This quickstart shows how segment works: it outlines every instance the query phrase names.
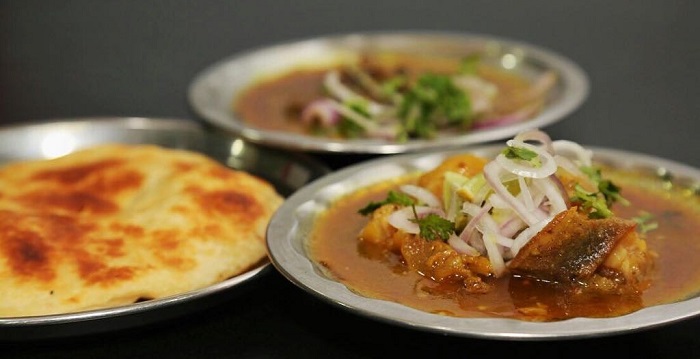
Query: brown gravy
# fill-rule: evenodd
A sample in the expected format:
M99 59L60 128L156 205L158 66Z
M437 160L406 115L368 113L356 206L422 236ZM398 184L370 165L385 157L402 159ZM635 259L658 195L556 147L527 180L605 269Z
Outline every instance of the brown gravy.
M342 198L320 217L307 245L310 255L331 276L342 282L353 291L361 295L400 303L423 311L458 317L496 317L532 320L533 316L521 309L542 306L548 307L547 318L537 318L542 322L577 317L610 317L625 314L645 307L682 300L697 294L700 290L700 268L694 259L700 257L700 198L689 191L680 189L668 190L660 180L649 175L619 171L605 168L603 173L622 188L622 195L631 202L630 206L615 205L614 211L619 217L632 218L645 211L653 215L659 227L646 234L649 248L657 254L651 287L639 296L629 297L617 296L576 298L565 296L507 276L496 281L495 290L485 294L469 294L460 292L459 288L437 288L432 281L406 269L397 257L394 261L379 260L358 245L357 236L367 219L356 212L369 202L383 199L389 189L397 187L397 182L381 183Z

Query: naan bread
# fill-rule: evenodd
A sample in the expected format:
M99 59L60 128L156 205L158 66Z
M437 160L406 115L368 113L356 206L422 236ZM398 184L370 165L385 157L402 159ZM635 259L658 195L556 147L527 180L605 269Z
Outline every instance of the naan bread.
M0 168L0 317L30 316L73 312L128 304L140 300L160 298L208 286L244 272L266 256L264 237L268 221L283 200L271 184L246 172L233 170L203 155L183 150L166 149L152 145L104 144L55 159L12 163Z

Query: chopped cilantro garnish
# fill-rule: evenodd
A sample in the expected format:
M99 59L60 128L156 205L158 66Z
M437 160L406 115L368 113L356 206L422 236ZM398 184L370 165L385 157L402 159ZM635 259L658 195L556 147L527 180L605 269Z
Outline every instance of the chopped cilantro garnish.
M428 73L421 76L413 87L406 92L399 107L398 115L403 120L406 132L412 137L427 138L433 137L437 127L449 124L459 124L467 127L471 124L472 116L470 99L465 92L456 87L449 76Z
M381 201L375 201L371 202L357 212L363 215L368 215L370 214L383 205L388 204L397 204L403 206L409 206L415 204L415 200L406 194L399 192L393 191L389 191L386 198Z
M522 147L508 146L502 150L502 154L504 154L506 158L511 159L520 160L528 162L535 167L541 167L541 162L536 152Z
M367 101L361 98L356 98L354 99L348 100L344 102L344 105L351 109L352 110L366 117L369 117L370 115L368 108L369 105Z
M580 204L584 210L588 211L591 218L605 218L613 215L610 209L614 203L618 202L628 206L629 203L621 194L620 188L611 181L603 178L600 168L587 166L581 166L581 171L587 175L597 186L598 191L594 193L587 191L577 184L575 190L575 195L571 198L572 202L576 202Z
M625 198L621 196L620 188L614 184L609 180L601 180L598 184L598 188L605 198L608 205L609 206L616 202L619 202L625 204L629 203Z
M603 178L600 169L593 167L584 166L580 168L589 178L597 184L598 190L604 197L606 202L607 206L612 206L613 203L618 202L627 205L628 201L621 195L620 188L613 183L609 180Z
M392 97L396 94L400 92L401 88L406 85L407 81L405 76L398 75L400 76L395 76L390 78L386 81L381 84L381 90L384 95L388 97Z
M595 167L585 166L581 166L580 169L583 173L587 175L590 179L597 183L601 181L602 177L600 169Z
M446 241L451 235L455 231L455 227L454 223L433 213L427 215L422 218L418 218L415 207L413 209L415 218L413 221L419 225L419 233L420 237L429 240L439 240Z
M419 219L415 207L416 201L408 195L397 191L389 191L386 198L381 201L375 201L371 202L366 206L357 212L363 215L369 215L380 207L386 204L395 204L403 206L413 206L414 219L411 220L419 225L419 236L427 240L441 240L446 241L455 230L455 225L454 223L435 214L429 214Z
M588 192L580 185L576 183L574 190L574 194L571 198L571 201L578 204L583 211L588 213L589 218L607 218L612 216L613 214L609 208L604 197L599 196L600 192Z
M338 123L337 130L343 137L348 138L359 138L363 136L365 132L364 128L363 128L355 122L351 120L345 118L341 118L341 119Z
M632 218L638 225L638 230L642 233L646 233L657 228L658 228L658 222L652 221L654 217L651 213L645 212L641 212L638 216Z
M364 136L366 131L365 129L354 121L341 115L341 119L338 123L337 128L338 133L342 135L345 138L359 138ZM368 110L369 104L365 99L359 98L353 98L355 99L348 100L343 103L347 108L365 117L371 117Z

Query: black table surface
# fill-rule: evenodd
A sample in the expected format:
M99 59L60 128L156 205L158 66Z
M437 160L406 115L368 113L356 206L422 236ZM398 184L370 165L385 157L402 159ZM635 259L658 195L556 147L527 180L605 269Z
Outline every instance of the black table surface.
M571 115L545 129L555 139L569 139L584 144L647 153L700 168L700 20L700 2L690 1L531 0L527 1L402 1L360 0L339 2L324 0L286 1L96 1L80 0L60 1L0 0L0 126L58 119L100 116L129 116L198 119L189 106L185 93L192 78L205 67L236 52L275 43L329 34L383 30L441 30L495 35L539 45L561 53L578 63L588 74L592 90L583 105ZM304 292L273 269L229 293L224 300L178 316L124 330L52 340L36 340L0 343L0 357L83 358L205 358L216 357L267 358L330 357L334 358L462 356L563 357L576 354L627 357L700 357L700 317L658 327L602 337L543 341L506 341L448 336L384 323L335 307ZM320 156L331 168L340 168L358 159Z

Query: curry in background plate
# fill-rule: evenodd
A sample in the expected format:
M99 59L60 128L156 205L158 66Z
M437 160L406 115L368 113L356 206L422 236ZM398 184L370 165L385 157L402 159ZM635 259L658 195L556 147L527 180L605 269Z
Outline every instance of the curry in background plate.
M556 82L555 72L546 72L532 79L515 70L508 70L484 60L477 54L460 58L438 57L388 53L373 53L360 55L356 61L349 61L335 65L307 66L257 81L233 100L233 110L246 124L260 129L296 133L337 139L374 138L398 143L414 139L434 139L445 133L458 134L488 128L503 126L527 120L538 114L546 103L548 92Z
M592 152L570 141L552 141L541 131L525 131L509 141L497 158L483 158L467 153L447 158L431 172L409 174L360 189L335 201L331 207L318 218L308 243L309 255L329 277L336 279L360 295L396 302L425 311L449 316L504 318L546 322L578 317L602 318L619 316L650 306L682 300L696 295L700 286L700 268L692 259L700 254L700 199L695 191L677 186L653 173L621 169L592 161Z

